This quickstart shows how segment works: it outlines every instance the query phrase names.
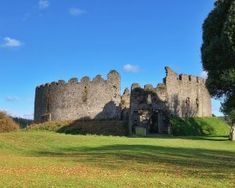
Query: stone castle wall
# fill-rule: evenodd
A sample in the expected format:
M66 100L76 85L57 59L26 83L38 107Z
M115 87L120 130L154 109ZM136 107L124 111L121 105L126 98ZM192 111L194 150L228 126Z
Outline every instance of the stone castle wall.
M162 84L159 84L156 88L149 84L145 85L143 89L139 84L135 83L136 84L133 84L131 88L130 105L129 128L130 133L134 132L133 128L137 126L143 127L147 127L152 126L152 128L149 128L154 132L163 133L167 132L167 127L165 126L163 113L166 111L167 107L167 90L166 85Z
M130 103L129 129L130 133L134 132L133 128L137 126L146 127L152 132L163 133L167 133L168 131L169 122L167 119L172 115L180 117L207 117L211 116L211 98L205 84L205 79L198 77L189 75L181 74L179 75L172 70L168 67L166 67L166 76L163 83L158 85L156 88L151 85L145 85L143 89L139 84L133 84L131 88Z
M54 82L49 84L42 85L36 88L35 105L35 116L34 118L36 122L51 120L65 120L88 119L118 119L120 115L120 110L119 105L121 100L120 93L120 75L115 71L111 71L108 75L108 79L104 80L101 76L97 76L92 80L89 79L89 77L83 77L79 82L77 78L73 78L67 82L63 81Z
M164 81L167 89L167 99L169 110L170 110L172 114L182 117L189 117L193 116L202 117L206 117L211 116L211 98L205 84L205 79L199 77L183 74L177 75L173 70L168 67L166 67L166 77Z
M211 98L205 85L205 80L199 77L182 74L179 75L168 67L166 67L166 76L163 82L156 87L150 85L146 85L142 89L139 84L133 84L130 91L126 89L121 97L120 92L120 83L121 79L119 73L115 71L110 72L106 81L99 75L92 80L87 77L83 77L79 82L77 78L72 79L67 82L63 81L53 82L49 84L42 85L36 88L35 101L35 121L38 122L52 120L66 120L89 119L94 119L103 120L113 119L129 121L130 129L135 125L143 126L149 124L156 124L159 133L167 131L166 127L162 126L166 123L165 116L175 115L181 117L192 117L196 116L200 117L211 116Z

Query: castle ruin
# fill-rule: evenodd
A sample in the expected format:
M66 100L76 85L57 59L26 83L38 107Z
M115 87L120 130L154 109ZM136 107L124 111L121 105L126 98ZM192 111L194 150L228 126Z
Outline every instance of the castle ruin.
M35 107L34 120L38 122L57 120L118 120L127 121L129 125L129 132L133 133L136 127L145 127L148 132L161 133L167 133L169 125L169 116L188 117L204 117L211 116L211 98L205 84L205 79L199 77L183 74L178 75L170 68L166 66L166 76L163 80L163 83L159 84L155 87L149 84L142 87L138 84L132 84L131 90L126 88L122 96L120 93L120 85L121 79L118 71L111 71L105 80L99 75L92 80L88 77L83 77L79 82L77 78L73 78L66 82L61 80L57 82L53 82L49 84L42 85L36 88L35 99Z
M99 74L92 80L88 77L83 77L79 82L77 78L73 78L66 82L61 80L57 82L53 82L49 84L42 85L36 88L35 107L35 114L34 119L38 122L42 121L59 120L65 120L88 119L120 119L120 111L119 107L120 101L120 78L119 73L115 71L111 71L108 75L108 79L104 80Z

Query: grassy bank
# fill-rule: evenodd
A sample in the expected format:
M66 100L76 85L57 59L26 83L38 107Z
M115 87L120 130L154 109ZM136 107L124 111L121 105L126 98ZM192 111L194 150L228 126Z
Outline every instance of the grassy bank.
M214 117L210 117L198 118L200 117L192 118L186 118L184 119L175 117L177 118L171 118L172 133L176 136L226 136L228 135L230 130L230 126L224 121L218 118Z
M45 131L36 131L22 132L0 134L0 187L235 187L235 143L230 142L224 137L182 137L138 138L103 136L77 136L61 134Z

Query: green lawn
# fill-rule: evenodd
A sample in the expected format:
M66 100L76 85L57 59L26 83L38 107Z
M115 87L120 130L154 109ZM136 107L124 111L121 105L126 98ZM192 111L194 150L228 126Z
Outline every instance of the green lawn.
M235 187L235 143L229 141L224 137L182 137L138 138L99 136L77 136L67 135L44 131L20 131L22 132L0 134L0 187L103 187L214 187Z

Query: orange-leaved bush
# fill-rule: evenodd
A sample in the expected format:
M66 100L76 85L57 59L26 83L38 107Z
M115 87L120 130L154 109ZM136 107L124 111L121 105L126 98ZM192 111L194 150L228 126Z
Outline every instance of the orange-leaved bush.
M0 133L7 132L15 131L19 129L19 125L12 120L13 119L8 116L7 115L6 113L2 112L0 112Z

